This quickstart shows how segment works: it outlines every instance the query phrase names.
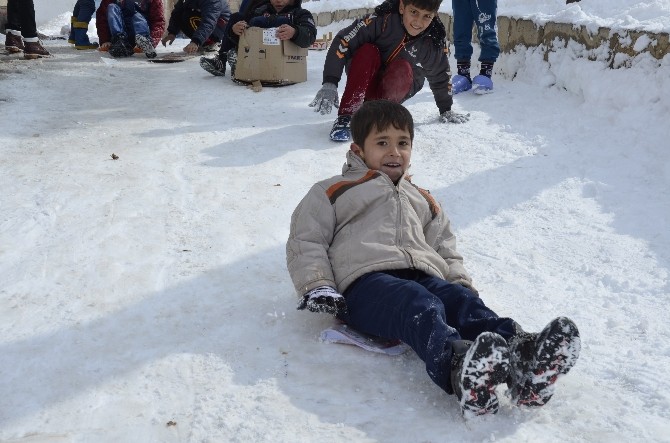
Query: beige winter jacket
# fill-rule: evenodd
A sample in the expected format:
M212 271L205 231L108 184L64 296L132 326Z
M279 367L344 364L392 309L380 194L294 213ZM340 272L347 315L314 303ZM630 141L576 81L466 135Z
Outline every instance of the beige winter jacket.
M456 250L456 240L450 229L450 223L441 208L428 192L413 185L409 180L402 178L396 187L384 172L369 169L359 157L349 150L342 174L315 184L299 204L292 215L289 237L286 248L288 269L299 296L320 285L328 285L343 293L350 284L362 275L376 271L404 269L417 269L452 282L470 285L471 280L463 266L461 257Z

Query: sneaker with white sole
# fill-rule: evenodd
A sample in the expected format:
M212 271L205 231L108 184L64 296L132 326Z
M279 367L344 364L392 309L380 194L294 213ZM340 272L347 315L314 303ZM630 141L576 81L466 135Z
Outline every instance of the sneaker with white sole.
M211 74L215 76L225 76L226 68L226 62L222 60L217 54L216 56L211 58L201 57L199 63L202 68Z
M475 76L472 82L472 88L474 93L479 95L491 93L493 92L493 83L491 78L481 74L476 76Z
M452 92L454 95L472 89L472 84L471 79L462 75L457 74L452 77Z
M330 135L331 140L341 142L349 141L351 138L351 131L350 127L351 119L352 115L339 115L335 121L331 130Z

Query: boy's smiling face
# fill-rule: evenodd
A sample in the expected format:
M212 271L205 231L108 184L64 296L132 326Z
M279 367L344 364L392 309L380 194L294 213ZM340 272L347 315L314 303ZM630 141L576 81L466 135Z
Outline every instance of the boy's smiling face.
M410 132L406 129L398 129L392 125L380 131L375 126L365 139L363 146L353 143L351 145L351 150L364 161L368 168L381 171L388 175L395 184L398 181L408 168L410 163L412 148L412 142Z
M412 37L416 36L428 28L436 14L436 12L426 10L410 5L405 6L403 0L400 0L399 11L401 15L403 25L407 33Z

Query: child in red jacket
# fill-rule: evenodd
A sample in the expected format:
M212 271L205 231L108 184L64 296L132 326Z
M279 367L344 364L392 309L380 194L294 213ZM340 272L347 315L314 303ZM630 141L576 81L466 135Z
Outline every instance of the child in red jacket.
M158 44L165 30L164 4L162 0L103 0L96 13L96 23L101 50L108 50L112 57L127 57L133 55L135 44L143 51L148 58L156 57L155 48Z

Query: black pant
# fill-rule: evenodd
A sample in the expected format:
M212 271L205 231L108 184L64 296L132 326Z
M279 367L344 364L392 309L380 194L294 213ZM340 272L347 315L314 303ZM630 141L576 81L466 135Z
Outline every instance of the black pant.
M451 394L450 370L453 351L452 344L455 340L473 340L480 334L487 331L498 333L507 340L514 334L515 322L510 318L500 317L467 288L415 270L401 270L369 273L359 278L347 288L344 294L349 312L340 318L354 328L362 332L390 339L398 339L409 345L425 363L427 373L436 384L447 392Z
M33 38L37 37L37 31L35 19L35 12L33 0L8 0L7 7L7 20L6 29L9 30L20 31L23 38Z

